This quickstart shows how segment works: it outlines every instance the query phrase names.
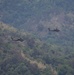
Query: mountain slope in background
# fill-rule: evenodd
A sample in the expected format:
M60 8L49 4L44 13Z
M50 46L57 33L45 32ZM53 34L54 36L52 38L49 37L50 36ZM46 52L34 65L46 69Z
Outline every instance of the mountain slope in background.
M74 5L74 0L59 0L61 1L57 0L20 0L22 1L18 0L13 1L11 0L0 0L0 21L1 21L8 24L12 25L17 28L19 28L27 32L33 33L33 34L42 39L51 43L66 45L72 45L70 46L74 45L73 40L74 42L74 33L73 35L74 31L74 7L73 9ZM52 30L56 28L57 28L61 31L59 33L55 33L51 32L48 31L48 27L49 28Z

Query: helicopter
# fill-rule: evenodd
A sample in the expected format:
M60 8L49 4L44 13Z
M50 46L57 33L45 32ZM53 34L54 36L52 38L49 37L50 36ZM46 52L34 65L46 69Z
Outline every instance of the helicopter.
M57 29L50 30L50 28L47 29L50 31L55 32L59 32L60 30L56 28Z
M10 38L14 41L19 41L23 42L25 40L23 38L13 39L12 37Z

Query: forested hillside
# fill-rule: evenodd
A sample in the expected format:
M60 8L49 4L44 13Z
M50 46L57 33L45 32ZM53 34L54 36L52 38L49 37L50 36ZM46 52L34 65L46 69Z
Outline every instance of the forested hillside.
M1 22L0 25L0 75L73 75L74 73L74 49L73 47L69 47L69 48L65 46L63 47L59 45L58 46L54 44L47 44L43 42L31 35L31 34L20 31L19 30L15 28L5 24ZM24 39L24 41L19 41L21 40L16 41L16 39L17 39L20 38Z
M74 0L0 0L0 75L74 75ZM56 31L57 28L60 31Z

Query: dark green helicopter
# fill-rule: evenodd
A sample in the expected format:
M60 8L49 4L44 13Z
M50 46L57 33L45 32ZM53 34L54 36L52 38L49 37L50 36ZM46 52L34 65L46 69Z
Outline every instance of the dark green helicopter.
M22 38L15 39L11 37L12 40L14 41L18 41L23 42L25 40Z
M47 29L50 31L55 32L59 32L60 30L56 28L57 29L50 30L50 28Z

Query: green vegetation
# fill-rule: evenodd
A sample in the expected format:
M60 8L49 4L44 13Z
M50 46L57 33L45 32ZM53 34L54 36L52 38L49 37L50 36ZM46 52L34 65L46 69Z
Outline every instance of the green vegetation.
M14 28L10 32L11 27L5 24L1 23L0 24L0 30L1 28L0 33L0 75L73 75L74 73L74 47L69 47L69 48L65 46L66 47L59 45L51 44L47 44L34 37L33 37L29 34L24 32L18 31L18 30ZM13 37L17 39L18 38L20 38L20 34L21 36L24 40L23 42L17 41L12 40L11 37ZM14 29L15 29L15 33L14 30Z
M0 75L74 75L74 0L0 0ZM60 32L51 32L47 29L49 28L52 30L56 29L56 28L60 30ZM14 41L19 38L25 39L24 40L23 42L19 41Z

